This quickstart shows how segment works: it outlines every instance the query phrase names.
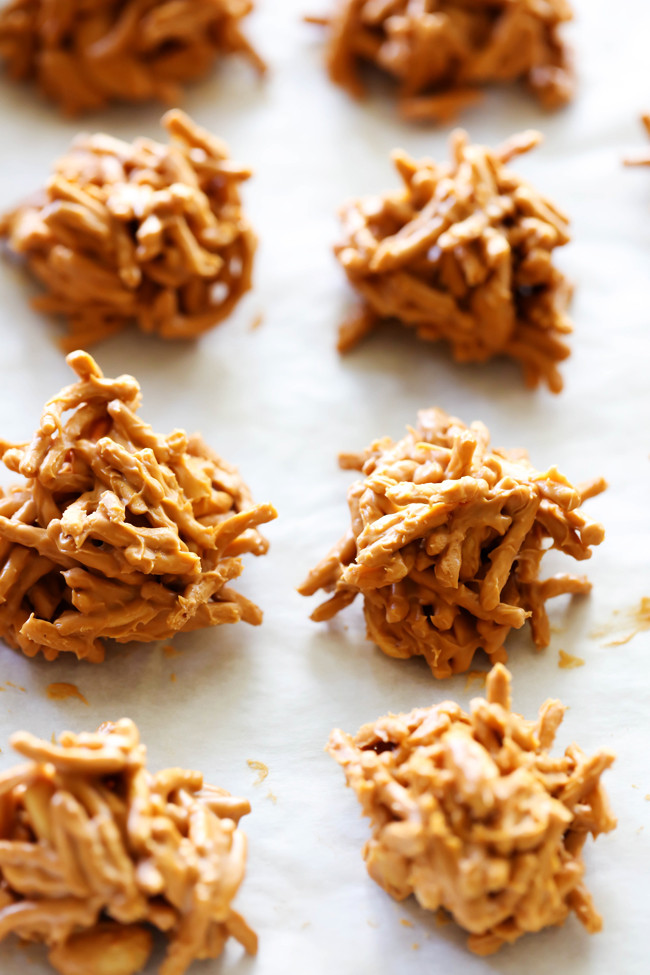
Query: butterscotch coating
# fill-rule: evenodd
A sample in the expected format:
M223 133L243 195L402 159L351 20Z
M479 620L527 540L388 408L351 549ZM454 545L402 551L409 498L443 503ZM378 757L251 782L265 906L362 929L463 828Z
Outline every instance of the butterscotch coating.
M435 677L442 678L470 669L476 651L483 650L493 664L508 659L504 645L510 631L529 623L536 648L548 646L551 631L544 603L556 595L587 593L592 586L584 576L562 573L540 580L540 565L544 552L553 547L578 560L588 559L604 537L603 527L587 518L578 505L607 487L602 478L575 488L554 466L543 472L534 469L525 450L492 448L488 429L477 421L469 427L440 409L421 410L417 423L398 443L386 438L375 441L362 453L341 455L340 466L362 472L347 492L352 527L312 571L298 591L309 596L320 590L334 594L311 615L315 621L329 620L361 594L369 638L391 657L424 656Z
M468 715L453 701L399 715L390 714L362 727L355 737L336 729L327 744L330 754L340 763L371 824L372 834L363 851L369 875L398 901L414 894L421 906L433 911L443 907L470 935L467 946L478 954L487 955L527 933L563 923L572 911L590 933L601 930L602 922L583 883L582 849L589 833L595 837L617 826L599 778L615 757L604 749L589 758L573 743L560 758L548 754L565 709L557 699L544 702L534 723L510 710L510 673L499 663L487 678L487 699L473 698Z
M46 97L59 105L63 112L70 116L101 109L111 102L138 102L156 99L171 105L180 103L183 84L205 77L219 59L232 53L244 56L262 73L266 67L242 33L242 20L254 9L252 0L59 0L10 0L0 11L0 56L10 77L17 81L34 81Z
M533 130L513 137L497 149L470 144L466 133L458 130L451 135L451 163L438 163L430 159L415 161L401 150L393 153L393 160L404 186L400 190L350 201L341 209L342 237L334 251L363 304L341 328L339 348L345 352L384 319L415 329L419 339L447 342L458 362L484 362L496 356L510 356L521 363L527 385L533 387L543 382L555 393L563 387L557 364L571 353L564 337L573 330L566 313L573 291L563 274L552 263L553 251L570 241L568 217L506 166L512 158L537 146L542 136Z
M0 219L0 234L45 288L45 294L32 303L39 310L64 317L70 332L62 344L67 351L88 346L135 323L141 331L168 339L193 339L225 320L250 287L257 239L243 212L238 186L251 175L250 170L231 161L226 146L179 110L170 111L161 120L172 141L166 145L142 137L131 144L103 134L77 136L67 155L56 161L46 187Z
M152 949L152 929L162 932L169 944L159 975L183 975L194 959L217 958L232 935L253 955L257 949L257 937L231 905L246 871L246 839L237 822L251 810L248 801L203 783L202 773L175 768L153 774L146 769L146 752L133 721L126 719L104 724L94 733L62 732L56 745L23 731L12 735L11 744L28 762L0 773L0 940L13 932L23 940L43 942L50 948L49 959L60 975L132 975L143 968Z
M8 469L23 476L23 482L0 494L0 634L7 643L31 657L41 652L49 661L66 652L95 663L104 660L104 640L146 642L170 638L176 633L242 620L256 626L263 619L260 609L228 585L242 572L241 554L265 554L269 545L256 528L277 516L270 504L255 505L236 468L223 461L199 437L177 429L167 436L157 434L136 415L141 399L138 382L128 374L109 380L86 352L71 353L66 360L80 379L50 399L31 443L15 445L0 440L0 456Z
M334 9L329 18L309 18L327 26L327 64L331 80L357 98L365 94L364 69L370 64L396 81L400 113L410 119L444 121L481 98L483 89L489 85L523 82L545 109L557 109L572 99L576 83L571 54L562 37L562 26L574 16L568 0L492 0L488 2L461 0L329 0Z

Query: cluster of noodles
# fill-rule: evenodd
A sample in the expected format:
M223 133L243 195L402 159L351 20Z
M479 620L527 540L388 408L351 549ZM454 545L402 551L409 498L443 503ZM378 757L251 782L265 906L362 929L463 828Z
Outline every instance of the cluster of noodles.
M573 98L575 82L570 53L561 36L561 26L574 15L567 0L494 0L485 3L472 0L336 0L336 11L328 18L307 18L328 27L327 63L331 79L357 97L363 95L362 66L371 64L392 78L398 86L400 112L409 119L444 121L480 98L485 85L523 81L545 108L556 109Z
M68 350L86 347L134 323L143 331L168 339L192 339L224 320L250 288L256 237L243 213L238 185L250 177L250 170L231 161L226 146L177 109L164 115L163 123L172 140L167 146L143 137L129 144L103 134L78 136L66 156L58 160L46 187L0 220L0 233L47 290L33 303L37 309L65 317L70 332L62 344Z
M133 975L144 967L152 948L151 928L161 931L170 943L159 975L182 975L194 959L217 958L232 935L252 954L257 950L257 937L231 905L246 871L246 838L236 824L251 808L247 801L204 783L202 773L175 768L152 774L145 768L146 753L134 723L125 719L102 725L96 733L62 733L56 745L22 731L13 735L10 743L29 762L0 773L0 940L13 932L22 939L43 942L50 948L49 961L63 975Z
M479 422L468 427L439 409L420 411L417 424L401 441L377 440L359 455L343 455L341 465L363 472L347 493L352 527L312 572L298 591L307 596L321 589L334 594L312 614L312 620L329 620L361 594L369 638L387 654L402 659L422 654L437 678L468 670L477 651L482 649L493 663L506 661L504 642L512 628L520 628L529 620L537 648L548 645L550 628L544 602L563 593L586 593L592 588L585 577L561 573L543 581L539 578L541 558L550 546L578 560L588 559L605 535L602 526L587 519L578 505L606 488L602 479L575 488L555 467L540 473L531 464L525 451L491 448L488 430Z
M552 263L554 249L570 241L568 219L557 207L506 166L510 159L537 146L542 136L533 130L514 137L496 149L469 144L466 133L457 130L451 137L452 161L446 165L428 159L416 161L400 151L394 153L394 163L403 182L402 190L350 201L342 210L343 238L334 250L352 286L362 298L362 305L341 328L339 349L346 351L382 320L393 320L414 329L421 340L447 342L458 362L483 362L495 356L510 356L521 363L528 386L544 382L555 393L563 388L557 364L571 353L564 338L573 329L566 313L572 290L563 274Z
M468 715L453 701L399 715L389 715L362 727L355 737L335 730L327 748L344 769L348 785L353 788L372 827L372 837L363 849L369 875L398 901L414 894L422 907L435 911L442 907L469 933L469 949L487 955L527 933L562 924L572 911L591 933L603 925L583 881L582 849L589 833L595 837L617 826L599 779L615 758L606 750L588 758L575 743L558 759L548 754L565 709L558 700L547 700L533 723L510 710L510 674L498 664L487 679L487 699L474 698Z
M266 67L242 33L241 22L253 9L253 0L68 0L54 3L49 0L10 0L0 11L0 58L4 59L9 75L16 80L34 80L46 97L57 103L68 116L99 109L113 101L129 102L157 99L173 105L181 100L183 84L205 76L219 58L232 54L244 55L261 73Z
M67 360L80 379L47 402L32 443L15 446L0 440L0 454L7 468L22 475L25 481L0 495L0 636L30 657L42 652L49 661L63 652L97 663L104 659L103 639L144 642L169 638L178 632L242 620L259 625L262 611L227 585L242 572L241 553L263 554L269 545L256 528L277 516L271 504L254 505L238 471L212 452L199 437L177 430L166 436L157 434L136 415L141 393L134 377L106 378L88 353L75 352Z

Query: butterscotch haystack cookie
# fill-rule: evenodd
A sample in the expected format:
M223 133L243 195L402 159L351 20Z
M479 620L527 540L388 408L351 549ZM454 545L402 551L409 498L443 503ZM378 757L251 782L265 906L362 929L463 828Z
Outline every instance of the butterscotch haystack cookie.
M568 0L491 0L485 3L474 0L331 0L335 9L330 18L308 18L328 27L327 65L331 79L357 97L364 95L363 68L371 64L397 82L400 113L410 119L444 121L480 98L485 85L523 81L546 109L556 109L573 99L575 83L571 54L561 36L562 25L574 16Z
M470 934L468 948L485 956L525 934L563 923L572 910L590 933L601 929L602 921L583 882L582 849L589 833L595 837L617 826L599 779L615 758L606 750L589 758L573 743L560 758L548 754L565 709L558 700L548 700L541 706L537 722L528 721L510 710L510 674L499 663L487 679L487 699L473 698L468 715L453 701L399 715L390 714L361 728L354 737L335 729L329 740L328 751L343 766L348 785L354 790L372 827L372 837L363 849L369 875L398 901L414 894L421 906L432 911L443 908Z
M256 625L262 621L261 610L227 585L243 571L240 554L265 554L269 545L256 529L277 516L270 504L255 505L237 470L211 451L198 434L190 437L182 429L160 436L136 415L141 400L139 384L131 375L107 379L89 354L77 351L66 359L80 379L47 402L32 442L16 446L0 440L0 454L7 469L22 475L25 481L0 494L0 637L30 657L41 652L50 661L63 651L95 663L104 660L104 638L123 643L168 639L176 633L241 620Z
M257 952L257 937L231 905L245 874L246 837L236 824L251 809L248 801L203 783L202 773L174 768L151 774L146 767L146 752L133 721L124 719L116 723L105 723L94 733L62 732L56 745L20 731L12 736L11 746L29 761L0 774L1 837L0 842L0 940L13 932L26 941L44 942L50 949L49 960L61 975L133 975L144 967L152 947L152 928L162 932L170 944L159 975L183 975L193 960L218 957L231 935L251 953Z
M0 234L46 288L46 294L33 303L37 309L66 317L70 332L63 344L67 350L88 346L134 323L144 332L170 339L192 339L223 321L250 287L256 238L242 210L239 185L251 172L229 160L227 147L177 109L164 115L163 123L172 140L168 146L142 137L131 145L103 134L78 136L67 155L57 161L45 189L0 219Z
M536 147L542 137L536 132L523 132L495 150L469 143L466 132L455 131L451 138L452 163L442 165L428 159L417 162L400 150L392 155L403 184L403 189L347 202L341 212L343 238L334 250L352 285L362 298L362 307L341 326L339 349L346 352L382 320L392 320L415 329L420 339L448 342L458 362L482 362L502 354L520 361L529 387L544 381L555 393L563 387L557 364L571 353L564 337L573 330L566 313L572 290L563 274L552 265L552 251L570 241L568 218L505 165L515 156Z
M648 149L639 153L625 157L624 164L628 166L650 166L650 149ZM642 123L648 135L650 136L650 113L648 114L644 114L641 118Z
M232 54L244 55L261 73L266 67L242 33L242 21L253 9L253 0L65 0L10 0L0 11L0 56L5 62L9 76L18 81L35 81L45 96L58 104L68 116L97 110L114 101L133 102L157 99L170 104L178 104L182 96L182 86L207 74L219 58Z
M602 526L587 519L578 506L607 487L602 478L576 488L554 467L541 473L531 465L526 451L491 448L488 429L477 421L469 427L437 408L419 412L417 425L398 443L386 438L373 442L363 453L340 457L341 467L363 472L347 491L352 527L307 578L299 591L308 596L321 589L334 594L311 615L315 621L328 620L362 594L368 637L390 656L401 658L423 655L436 678L469 670L476 651L482 649L494 664L508 659L503 645L510 631L529 621L536 647L547 647L551 632L544 602L563 593L586 593L592 588L585 577L562 573L540 581L540 563L546 550L553 547L578 560L588 559L605 535Z

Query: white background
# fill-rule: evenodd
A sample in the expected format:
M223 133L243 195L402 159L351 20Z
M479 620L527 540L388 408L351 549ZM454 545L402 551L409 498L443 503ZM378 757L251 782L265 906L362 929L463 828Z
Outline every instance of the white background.
M625 631L622 617L650 592L649 537L650 171L623 170L621 155L646 145L637 115L650 107L648 70L649 4L639 1L575 0L578 17L570 32L577 48L581 87L573 107L549 117L525 93L498 91L461 119L475 141L497 142L523 127L540 127L547 141L515 166L573 217L574 242L556 258L576 284L575 329L561 396L525 390L517 365L456 366L444 349L419 343L410 333L384 330L342 360L334 350L336 327L353 299L330 250L337 235L336 207L347 197L396 186L388 152L399 145L418 155L445 156L447 131L399 125L390 102L379 98L358 105L329 83L322 67L319 30L300 23L300 14L328 8L325 0L261 0L247 31L272 67L261 84L243 64L232 62L188 93L184 108L229 143L234 157L257 171L244 190L246 207L261 239L254 291L227 322L196 344L174 345L127 333L94 350L107 375L133 371L144 388L143 416L159 431L200 429L211 446L240 466L257 499L274 502L281 516L267 531L273 545L267 558L249 561L240 588L265 608L265 624L256 630L242 624L175 638L179 656L169 659L158 645L111 649L103 666L30 660L2 648L0 677L27 689L7 688L0 696L1 767L14 763L6 739L18 727L49 737L54 730L93 728L102 720L130 716L140 725L153 769L173 765L202 768L208 780L251 798L249 871L237 905L260 934L260 954L253 962L232 947L223 960L196 966L196 972L275 973L477 973L601 975L648 972L650 772L648 768L650 632L622 647L608 647L591 632L616 620L610 640ZM605 779L620 823L615 832L586 847L587 881L605 921L604 933L589 938L574 918L483 961L466 952L463 933L418 909L412 900L398 906L367 877L360 852L369 831L338 767L322 750L332 726L354 731L368 719L452 697L469 702L464 676L437 683L421 661L392 661L364 640L360 603L328 627L308 621L312 605L293 589L346 527L348 473L337 471L336 455L387 433L398 438L420 407L431 405L489 424L496 445L527 447L540 470L553 463L575 481L604 474L611 488L587 507L607 528L607 539L586 566L595 585L591 599L555 602L551 622L560 629L548 650L536 655L528 635L514 634L508 642L516 708L531 717L546 696L560 696L570 707L559 742L575 739L586 749L614 748L619 758ZM6 264L0 266L0 435L22 441L32 434L44 400L73 378L54 342L61 327L28 310L26 277ZM79 129L34 94L3 81L0 90L3 209L42 184L54 159ZM82 123L120 136L159 135L157 105L107 111ZM41 947L0 946L2 975L48 971ZM45 689L51 681L75 681L90 703L49 701ZM586 659L581 670L558 670L559 647ZM268 780L257 787L247 759L266 762ZM249 328L258 312L265 317L259 330Z

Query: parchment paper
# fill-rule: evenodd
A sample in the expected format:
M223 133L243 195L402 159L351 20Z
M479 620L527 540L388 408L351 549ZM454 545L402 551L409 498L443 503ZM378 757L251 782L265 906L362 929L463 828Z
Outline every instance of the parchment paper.
M336 209L346 197L396 186L388 152L399 145L418 155L445 156L447 131L400 125L392 103L378 96L358 105L329 83L322 67L319 30L300 23L300 14L327 9L327 0L261 0L248 32L272 66L269 79L261 84L243 64L232 62L188 93L184 108L229 142L234 158L253 165L257 174L244 190L247 208L261 239L254 292L230 320L196 344L172 345L127 333L94 350L107 375L132 371L144 387L143 417L158 430L198 429L219 452L240 466L257 499L275 502L281 517L268 528L270 555L248 562L240 587L266 610L263 627L225 627L176 638L173 659L158 646L114 649L103 666L31 661L4 647L1 652L0 739L2 768L14 763L6 739L18 727L49 737L53 731L91 729L103 720L131 716L140 726L153 768L175 765L202 768L208 780L251 798L254 813L244 821L250 840L249 871L237 905L260 934L260 956L245 960L236 946L219 962L196 964L196 972L264 975L418 973L624 975L648 972L650 771L648 767L650 632L616 648L605 644L628 633L625 614L649 594L650 350L650 171L623 170L621 155L646 144L637 116L650 108L648 65L650 6L643 0L574 0L578 16L571 33L577 49L581 89L574 105L558 115L544 115L524 93L497 91L461 119L475 140L495 143L524 127L540 127L547 141L517 167L573 216L574 242L557 256L575 284L573 355L563 367L566 389L560 396L525 390L517 366L504 362L482 366L456 366L444 349L421 344L409 334L384 330L342 360L334 350L336 325L354 300L330 251L337 234ZM309 622L310 604L293 589L347 526L346 490L351 475L336 469L337 451L359 448L384 433L398 437L420 407L433 405L489 425L496 445L527 447L540 470L553 462L574 481L603 473L611 489L588 507L606 525L607 539L586 567L595 586L590 599L552 604L553 644L537 655L527 633L508 640L516 709L531 717L546 696L561 697L570 707L558 742L615 748L619 760L605 778L620 823L617 831L586 846L587 881L605 921L603 933L590 938L574 919L482 961L466 952L464 934L407 902L397 905L367 877L360 852L369 831L337 765L322 752L331 727L354 731L371 718L453 697L465 705L478 690L462 677L436 683L423 663L390 660L365 641L360 605L354 604L329 627ZM0 435L20 440L31 436L45 399L73 378L54 342L61 328L28 309L26 277L5 263L0 266ZM29 90L1 81L2 172L0 205L3 209L42 184L54 159L78 130ZM112 110L82 121L85 127L126 137L160 134L156 105ZM12 939L0 947L2 975L48 972L42 947L20 948ZM89 701L50 701L45 690L51 681L75 682ZM559 648L586 659L580 670L558 669ZM265 762L270 774L259 786L248 759ZM259 312L265 317L260 329L250 330Z

